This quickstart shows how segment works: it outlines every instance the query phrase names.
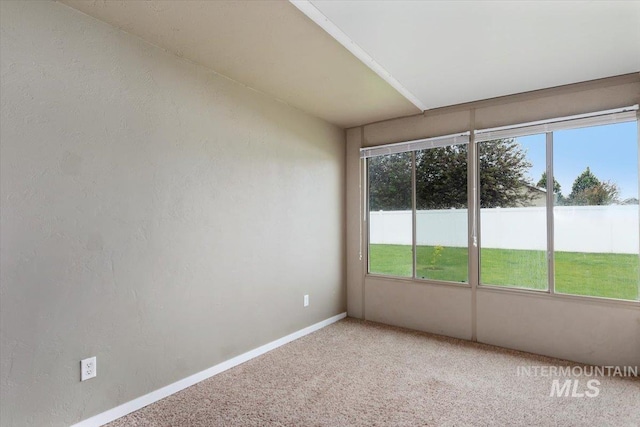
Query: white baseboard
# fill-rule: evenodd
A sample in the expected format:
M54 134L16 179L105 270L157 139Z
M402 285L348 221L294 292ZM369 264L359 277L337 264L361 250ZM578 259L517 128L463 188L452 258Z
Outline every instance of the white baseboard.
M213 376L243 363L268 352L292 341L302 337L347 317L345 312L337 315L254 349L207 369L147 394L75 424L71 427L96 427L101 426L135 411L184 389Z

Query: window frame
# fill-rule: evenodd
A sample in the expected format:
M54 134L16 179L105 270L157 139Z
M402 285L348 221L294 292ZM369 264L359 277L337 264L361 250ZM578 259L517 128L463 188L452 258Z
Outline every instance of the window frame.
M388 144L371 148L361 149L361 161L364 165L364 203L366 230L365 234L365 276L399 280L404 281L471 288L470 270L467 274L467 282L462 282L449 281L417 277L417 193L416 170L416 152L418 151L445 147L453 145L467 145L467 177L470 169L469 162L472 158L471 147L472 141L470 132L462 132L455 134L415 140L393 144ZM412 258L412 276L397 276L371 272L370 257L370 192L369 159L373 157L398 154L404 152L411 152L411 200L412 242L411 246ZM469 242L467 242L467 270L471 262ZM469 205L467 211L467 223L469 219ZM469 194L467 190L467 204L469 201ZM394 147L398 148L397 152Z
M476 148L482 143L492 141L495 139L505 139L545 134L545 171L547 175L547 185L545 199L546 257L547 265L547 289L541 289L529 288L524 286L510 285L499 285L486 283L482 283L482 277L481 250L482 246L481 227L482 218L481 211L481 201L480 199L481 191L477 191L477 198L475 202L477 206L477 217L476 221L477 233L476 239L478 252L477 257L478 279L477 284L479 288L485 288L489 287L530 291L536 293L554 293L554 282L555 278L554 271L554 262L553 242L554 238L553 229L553 214L554 200L553 185L554 181L553 174L553 131L541 133L535 131L537 128L531 128L532 133L525 132L502 133L491 139L485 139L481 141L474 141ZM477 160L478 188L481 183L479 178L480 170L478 163L480 155L477 148Z
M640 280L638 301L597 296L557 293L555 289L554 201L553 184L553 131L565 130L636 121L637 132L639 180L640 184L640 112L638 104L632 106L571 116L499 127L460 132L455 134L382 145L360 149L360 163L364 173L360 175L365 183L361 187L365 214L361 219L361 226L366 227L362 241L365 248L363 255L364 261L364 276L406 283L477 289L493 292L519 293L525 295L544 296L557 299L568 299L586 302L601 302L636 307L640 307ZM480 284L480 250L481 246L480 225L480 205L478 151L478 144L493 139L523 136L545 133L546 145L546 164L547 184L546 207L548 289L532 289L520 287ZM450 145L444 142L452 140L457 141L468 137L467 180L468 258L468 283L419 278L416 274L416 151L427 148ZM412 277L396 276L370 272L370 256L369 157L411 151L412 202ZM466 142L455 142L455 144L463 144Z

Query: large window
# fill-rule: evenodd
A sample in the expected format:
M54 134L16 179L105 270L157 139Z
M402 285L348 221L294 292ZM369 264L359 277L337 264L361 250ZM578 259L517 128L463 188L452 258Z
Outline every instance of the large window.
M494 285L546 290L548 286L547 239L546 212L547 198L546 175L546 138L545 133L531 136L491 140L479 143L480 219L480 283Z
M640 300L640 221L638 183L638 124L634 110L628 109L525 125L476 131L474 147L468 145L468 136L442 137L362 150L368 166L368 273L440 282L469 283L485 286L636 301Z
M467 184L467 161L468 153L467 144L462 144L421 150L415 153L416 165L416 278L458 282L468 282Z
M407 152L373 157L368 160L369 194L369 273L407 277L413 277L412 221L412 153Z
M558 183L558 196L554 210L555 290L559 293L637 300L639 285L639 234L637 122L615 124L558 131L553 134L554 175Z
M468 283L468 237L467 192L468 134L464 134L413 142L407 152L387 154L375 152L367 159L368 185L369 248L368 273L460 283Z

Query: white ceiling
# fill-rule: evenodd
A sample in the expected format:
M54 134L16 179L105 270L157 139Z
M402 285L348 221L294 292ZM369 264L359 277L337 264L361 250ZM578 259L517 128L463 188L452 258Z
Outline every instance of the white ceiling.
M359 0L353 1L311 0L311 4L385 70L428 109L640 71L640 1L407 1Z
M640 1L444 1L291 0L312 19L287 1L215 0L101 0L58 0L63 3L144 39L178 56L183 57L339 126L348 127L418 113L422 110L640 71Z

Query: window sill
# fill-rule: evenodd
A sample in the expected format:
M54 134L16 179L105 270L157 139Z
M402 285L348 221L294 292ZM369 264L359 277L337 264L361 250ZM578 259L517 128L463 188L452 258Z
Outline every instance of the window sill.
M451 282L426 279L422 279L409 277L391 276L380 274L370 273L365 274L365 280L368 278L375 279L379 279L392 281L396 281L402 283L407 283L423 285L431 285L470 289L471 285L467 283Z
M486 285L479 285L476 290L483 292L517 295L547 299L564 300L599 305L604 305L625 306L635 308L640 308L640 301L626 300L610 298L580 295L576 295L557 293L552 293L548 290L538 290L521 288ZM403 284L412 284L432 286L442 286L452 288L472 289L471 285L467 283L462 283L441 281L384 275L383 274L367 273L364 279L382 280L396 282Z
M552 293L548 290L535 290L520 288L510 288L498 286L484 285L480 285L477 289L481 292L513 294L535 297L546 299L567 300L590 304L603 305L627 306L636 308L640 308L640 301L626 300L610 298L590 296L565 294L559 293Z

